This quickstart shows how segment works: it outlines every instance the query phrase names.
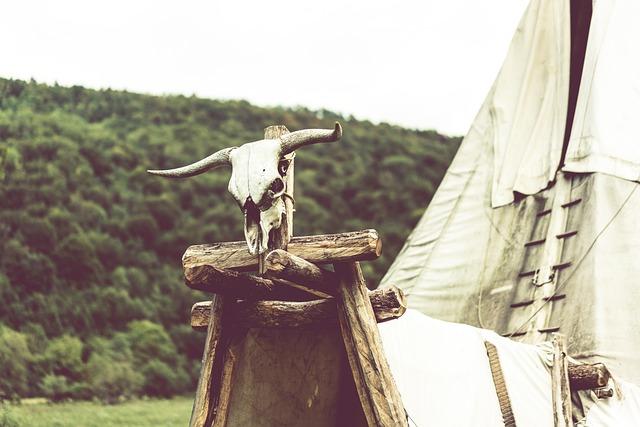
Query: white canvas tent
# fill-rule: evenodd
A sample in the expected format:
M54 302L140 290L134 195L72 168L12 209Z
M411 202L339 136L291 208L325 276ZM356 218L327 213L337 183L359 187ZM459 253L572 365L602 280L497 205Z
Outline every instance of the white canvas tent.
M551 331L567 335L569 354L580 359L604 362L616 376L640 385L640 315L637 308L640 297L639 277L640 229L636 218L640 201L640 142L637 129L640 119L640 3L636 0L532 0L514 37L504 65L435 196L383 280L382 286L393 283L406 292L410 307L434 318L485 328L526 343L538 343L549 339Z

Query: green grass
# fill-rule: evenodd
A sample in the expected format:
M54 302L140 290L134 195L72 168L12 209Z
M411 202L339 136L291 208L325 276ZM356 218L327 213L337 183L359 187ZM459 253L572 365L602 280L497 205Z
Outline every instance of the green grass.
M4 410L10 415L3 417L3 410L0 406L0 427L143 427L184 426L188 425L192 404L192 397L178 397L168 400L137 400L115 405L106 405L90 402L79 402L55 404L38 403L34 404L8 405Z

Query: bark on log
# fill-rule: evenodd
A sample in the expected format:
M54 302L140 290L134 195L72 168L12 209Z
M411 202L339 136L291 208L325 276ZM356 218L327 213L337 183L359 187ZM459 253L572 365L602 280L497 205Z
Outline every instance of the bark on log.
M247 328L272 328L276 327L287 328L316 325L337 325L336 299L325 299L305 302L264 301L252 302L248 301L238 302L229 310L233 324ZM398 318L403 315L406 310L406 300L401 290L395 287L390 287L369 292L368 296L374 311L378 323ZM203 301L193 305L191 312L191 325L194 330L206 330L209 321L211 301Z
M368 298L363 276L358 263L335 264L335 269L339 277L337 304L339 323L349 363L363 410L369 426L408 426L406 414L397 388L386 359L373 310Z
M373 260L381 255L382 243L376 230L370 230L333 234L312 236L292 237L287 248L289 252L310 262L317 264L324 264L338 262ZM258 265L258 257L250 254L244 241L189 246L182 259L184 269L206 264L215 266L222 269L256 270Z
M265 261L265 272L267 277L282 279L303 285L309 288L318 290L326 294L335 296L337 291L337 277L335 273L321 268L316 265L286 251L278 249L267 254Z
M224 304L224 297L216 295L214 295L212 301L207 301L207 317L203 328L207 328L207 335L202 360L201 370L189 425L191 427L204 427L208 425L207 421L212 419L215 408L212 397L215 392L212 388L211 379L213 375L214 363L217 360L223 360L220 356L220 343L222 331L222 316Z
M568 370L570 383L572 391L584 390L600 388L606 386L611 375L605 365L601 363L591 364L575 364L569 363Z
M294 301L305 301L328 295L293 283L269 279L225 269L220 269L210 265L202 265L185 269L185 284L192 289L218 294L240 299L265 300L273 300L280 299Z

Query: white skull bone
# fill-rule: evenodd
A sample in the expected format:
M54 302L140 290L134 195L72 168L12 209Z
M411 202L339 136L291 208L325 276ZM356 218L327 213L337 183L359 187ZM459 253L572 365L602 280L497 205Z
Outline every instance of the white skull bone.
M175 178L190 177L222 165L232 165L232 172L228 189L244 213L244 234L250 253L256 255L268 251L270 231L280 227L285 209L283 198L285 190L284 171L279 170L279 165L284 156L305 145L324 142L333 142L341 139L342 129L338 122L333 130L317 129L309 129L293 132L276 139L268 139L247 143L241 146L223 149L195 163L179 168L168 170L148 170L150 174Z
M282 196L285 190L285 184L278 168L281 150L281 141L277 139L270 139L245 144L231 151L229 157L232 167L232 174L229 182L228 189L243 210L245 218L244 225L244 234L250 253L255 254L264 253L268 248L269 233L273 229L280 227L285 208Z

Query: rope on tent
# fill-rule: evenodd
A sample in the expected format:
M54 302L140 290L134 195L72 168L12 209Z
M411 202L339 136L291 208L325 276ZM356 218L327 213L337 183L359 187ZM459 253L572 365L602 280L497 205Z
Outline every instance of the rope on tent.
M505 427L516 427L515 418L513 413L507 388L505 382L496 347L488 341L484 341L486 349L492 376L503 420Z
M535 310L533 314L526 319L515 331L507 336L511 338L517 334L545 307L547 303L551 302L554 298L564 287L573 275L579 268L586 257L599 239L618 216L626 205L640 184L636 184L631 190L617 211L598 233L596 235L593 240L567 277L557 286L553 294L544 301L539 308Z

